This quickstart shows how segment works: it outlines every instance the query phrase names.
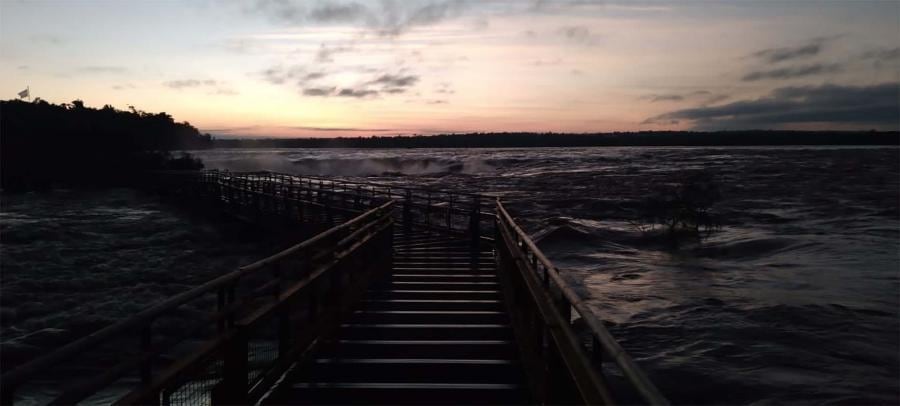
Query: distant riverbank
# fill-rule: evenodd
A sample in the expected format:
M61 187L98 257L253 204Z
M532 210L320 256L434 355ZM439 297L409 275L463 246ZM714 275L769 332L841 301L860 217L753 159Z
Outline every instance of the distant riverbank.
M749 131L698 132L672 131L593 133L517 133L513 132L394 136L382 136L343 138L305 138L215 139L213 145L218 148L501 148L627 146L761 146L814 145L900 145L900 132L856 131Z

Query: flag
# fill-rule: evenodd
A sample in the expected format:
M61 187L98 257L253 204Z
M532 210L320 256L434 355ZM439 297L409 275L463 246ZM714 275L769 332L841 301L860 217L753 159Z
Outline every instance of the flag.
M19 92L18 95L19 98L26 98L30 97L30 93L29 88L27 88L24 90Z

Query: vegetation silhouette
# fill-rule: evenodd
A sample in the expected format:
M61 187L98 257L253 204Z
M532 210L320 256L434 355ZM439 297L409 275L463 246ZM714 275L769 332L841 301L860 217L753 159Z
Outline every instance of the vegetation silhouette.
M702 132L674 131L619 132L601 133L543 133L515 132L396 136L379 136L346 138L226 139L215 139L214 146L222 148L509 148L619 146L745 146L768 145L900 145L900 132L856 131L784 131L749 130L743 131Z
M72 186L109 186L131 184L139 174L153 170L202 168L202 163L185 152L178 158L172 157L171 150L210 148L213 141L208 134L202 134L187 122L177 123L166 113L148 113L131 107L129 111L118 110L108 104L100 109L87 107L79 99L70 103L52 104L37 98L33 103L19 100L0 101L0 177L4 191L33 190L57 185Z
M670 243L677 248L681 240L701 239L720 229L721 223L718 215L714 210L714 205L722 199L721 186L713 173L706 171L686 172L673 183L660 185L641 203L637 211L637 218L631 223L643 233L650 233L661 227Z

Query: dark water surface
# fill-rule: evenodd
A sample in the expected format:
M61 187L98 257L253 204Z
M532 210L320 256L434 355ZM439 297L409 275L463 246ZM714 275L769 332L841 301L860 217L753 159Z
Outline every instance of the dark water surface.
M271 253L271 249L254 236L239 238L241 231L235 224L214 224L203 218L195 218L160 201L158 197L128 189L97 191L58 190L47 192L3 195L0 216L0 283L0 308L2 324L0 351L5 369L134 314L161 300L175 295Z
M900 404L900 151L896 148L780 147L774 148L588 148L432 150L215 150L198 153L210 168L237 170L267 170L310 175L328 175L384 182L426 184L444 188L501 195L513 214L611 327L613 333L674 403L701 404ZM72 196L62 205L57 196L5 197L2 208L3 272L0 307L16 317L4 329L4 346L38 329L54 329L64 322L89 325L93 317L106 321L141 308L145 297L162 295L208 276L214 267L228 267L252 255L256 248L243 243L219 244L214 230L198 230L143 196L117 191L90 197ZM703 241L685 241L676 248L656 234L643 233L634 225L635 209L650 194L696 170L714 174L721 188L722 200L716 207L723 228ZM90 294L72 298L34 299L35 292L79 286L91 289L98 285L111 295L122 289L137 300L99 299L78 307ZM117 255L92 251L91 241L106 241L104 246L148 261L137 267ZM174 259L158 259L175 247L174 258L184 258L195 267L178 268ZM206 269L172 283L173 276L188 268ZM134 234L122 240L94 236L109 232ZM78 206L92 214L66 214L65 205ZM125 199L114 205L108 199Z

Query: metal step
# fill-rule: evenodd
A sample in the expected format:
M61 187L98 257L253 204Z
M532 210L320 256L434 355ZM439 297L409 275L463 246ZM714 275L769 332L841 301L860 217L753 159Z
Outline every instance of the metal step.
M362 357L385 358L442 358L475 359L514 359L516 355L515 342L508 340L373 340L342 339L327 344L321 353L327 355L348 357L353 358Z
M349 323L416 323L449 324L508 323L509 319L505 312L494 310L357 310L349 319Z
M392 269L396 273L413 273L426 272L433 273L437 272L444 273L459 273L469 271L489 271L493 273L495 269L493 265L486 267L451 267L441 266L419 267L411 267L394 265Z
M488 339L493 340L499 339L506 340L513 338L511 328L508 324L430 324L416 323L412 324L396 323L347 323L341 325L338 336L344 339L366 339L399 340L480 340Z
M496 299L488 300L442 299L374 299L370 298L363 302L363 308L377 310L502 310L501 301Z
M389 290L371 290L368 294L368 298L395 299L429 299L433 300L448 299L485 299L500 300L500 292L495 289L444 289L440 290L434 289L391 289Z
M391 289L438 290L470 290L493 289L499 289L499 284L495 281L479 281L475 282L459 281L402 281L392 280L390 284Z
M462 383L476 382L491 383L515 383L519 381L517 374L518 362L511 360L489 359L409 358L367 358L317 358L312 367L317 382L373 382Z
M480 273L458 274L434 273L396 273L389 275L390 281L403 281L432 282L438 283L445 282L497 282L497 275L492 273L478 274Z
M328 404L351 405L421 405L425 404L446 405L519 405L527 403L523 388L516 384L508 383L424 383L394 382L350 382L322 383L299 382L292 385L291 390L280 398L271 400L273 404Z

